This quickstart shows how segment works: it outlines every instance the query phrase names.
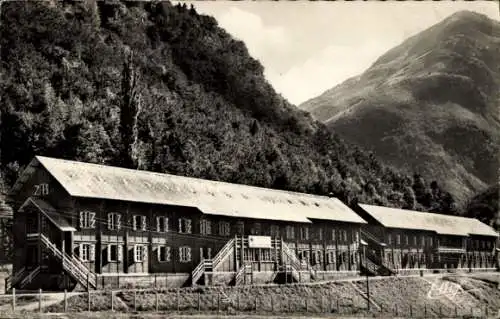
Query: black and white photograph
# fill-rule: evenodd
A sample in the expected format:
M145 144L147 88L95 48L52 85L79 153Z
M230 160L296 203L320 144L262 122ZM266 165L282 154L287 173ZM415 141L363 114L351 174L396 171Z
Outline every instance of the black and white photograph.
M327 1L217 0L207 1L49 0L0 0L0 318L26 319L31 318L241 318L500 318L500 3L496 1Z

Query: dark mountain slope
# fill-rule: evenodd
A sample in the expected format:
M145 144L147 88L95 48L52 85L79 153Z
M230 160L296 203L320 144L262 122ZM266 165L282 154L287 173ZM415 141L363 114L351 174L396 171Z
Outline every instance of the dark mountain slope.
M345 139L375 153L382 162L393 165L408 172L417 171L427 178L437 178L443 182L443 187L454 195L463 203L471 196L499 179L497 172L500 135L500 23L480 14L469 12L459 12L428 29L408 39L382 56L363 74L346 82L303 104L301 108L311 112L314 117L325 123Z
M468 205L467 212L467 216L476 218L492 226L497 229L500 229L500 205L499 207L500 188L498 184L489 187L483 192L473 197Z
M421 183L413 190L414 179L381 165L375 158L342 141L327 130L325 126L312 120L308 114L295 108L277 94L264 78L262 65L249 56L244 44L231 38L211 17L201 16L184 5L173 6L167 2L59 2L18 2L5 2L2 9L1 66L0 89L2 171L8 184L12 183L19 171L36 154L107 164L112 164L189 176L320 194L332 193L349 202L356 199L366 202L421 209L422 205L436 210L449 212L453 202L446 194Z

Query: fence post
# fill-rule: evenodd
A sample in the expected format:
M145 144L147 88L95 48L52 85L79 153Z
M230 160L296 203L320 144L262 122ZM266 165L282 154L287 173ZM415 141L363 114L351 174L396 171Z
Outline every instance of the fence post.
M240 294L238 291L237 298L237 307L238 311L241 311L240 304Z
M456 304L455 307L455 317L458 317L458 312Z
M395 315L397 318L398 314L398 307L396 303L395 305Z
M427 308L425 303L424 305L424 318L428 317L427 316Z
M113 313L114 309L114 291L111 290L111 310Z
M67 308L67 291L65 288L64 293L64 312L66 313L68 309Z
M305 298L305 306L306 310L305 308L307 314L308 312L308 298Z
M220 297L220 293L219 291L217 298L217 310L219 313L221 309L220 308L220 300L221 302Z
M87 290L87 294L88 308L89 313L91 310L91 303L90 290Z
M16 300L15 293L16 289L14 288L12 288L12 304L13 312L17 311L16 310Z
M201 295L199 291L198 293L198 312L202 311L201 310Z
M134 311L137 311L137 291L138 290L134 289L134 301L133 299L134 305Z
M271 294L270 299L271 297L271 312L274 312L274 308L273 297Z
M177 299L176 297L177 301L177 311L180 311L180 291L178 287L177 289Z
M39 289L39 313L43 312L42 311L42 289Z
M255 297L255 312L259 311L258 310L258 297Z
M336 308L338 313L340 313L339 301L337 297L336 302Z
M155 304L156 312L158 312L159 308L158 293L158 292L155 288Z
M411 303L409 307L410 311L410 319L412 316L412 305Z

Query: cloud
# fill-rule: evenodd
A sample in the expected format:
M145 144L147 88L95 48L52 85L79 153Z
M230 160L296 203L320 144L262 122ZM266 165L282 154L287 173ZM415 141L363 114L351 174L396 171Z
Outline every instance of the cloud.
M316 96L351 77L361 74L365 70L381 55L389 49L399 43L389 42L374 42L372 41L363 43L356 47L346 46L331 45L311 56L304 63L295 66L286 72L281 74L275 72L271 69L265 69L266 76L276 90L284 96L292 103L297 105L312 97Z
M291 45L291 39L284 26L273 26L265 25L260 17L253 13L245 11L235 7L231 7L228 11L223 14L217 19L220 26L228 31L232 35L240 40L244 41L251 55L256 58L264 62L263 60L272 60L273 56L278 57L282 53L289 49Z

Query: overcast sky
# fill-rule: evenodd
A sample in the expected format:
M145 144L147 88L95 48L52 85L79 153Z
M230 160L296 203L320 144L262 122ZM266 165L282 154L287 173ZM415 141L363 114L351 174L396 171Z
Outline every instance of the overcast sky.
M191 2L199 13L214 16L221 27L237 38L245 42L251 55L259 60L265 68L265 76L278 92L294 104L299 104L322 93L326 90L367 69L378 57L410 36L415 34L442 20L456 11L467 10L483 13L495 20L500 20L498 1L476 1L436 2L432 1L382 2L315 2L299 1L295 2L281 1L219 1L199 1Z

